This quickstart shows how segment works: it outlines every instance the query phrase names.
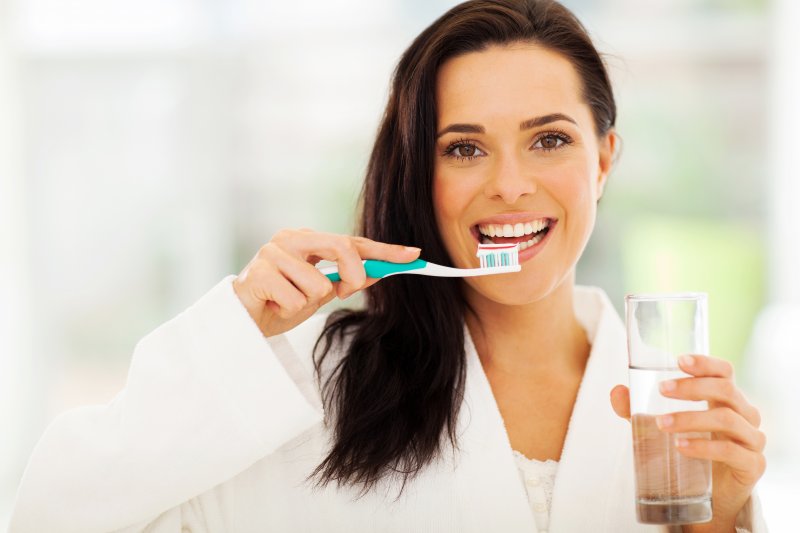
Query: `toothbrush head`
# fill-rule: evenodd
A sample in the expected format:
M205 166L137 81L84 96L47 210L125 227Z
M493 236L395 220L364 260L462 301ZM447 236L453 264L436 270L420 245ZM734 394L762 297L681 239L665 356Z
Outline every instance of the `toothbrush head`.
M477 254L480 261L480 267L485 268L519 266L519 243L507 244L479 244Z

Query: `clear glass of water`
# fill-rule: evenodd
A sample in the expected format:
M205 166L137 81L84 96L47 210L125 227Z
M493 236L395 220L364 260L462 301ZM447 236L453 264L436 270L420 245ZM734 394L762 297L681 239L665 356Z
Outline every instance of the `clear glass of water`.
M707 409L707 402L669 399L660 394L659 382L690 376L679 369L677 359L682 354L708 354L708 326L707 293L675 293L671 294L635 294L626 296L625 301L629 360L630 400L635 466L637 519L640 523L657 524L684 524L710 521L712 517L711 494L711 461L686 457L678 452L674 441L678 438L710 438L710 433L665 433L658 429L655 419L658 415L675 412Z

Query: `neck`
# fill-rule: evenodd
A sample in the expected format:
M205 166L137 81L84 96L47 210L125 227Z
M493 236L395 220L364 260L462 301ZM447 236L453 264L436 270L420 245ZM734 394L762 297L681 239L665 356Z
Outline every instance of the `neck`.
M521 305L506 305L487 299L467 286L466 296L471 311L467 311L466 322L484 368L492 371L523 376L539 375L543 372L575 372L582 374L590 349L586 334L576 317L573 303L574 273L545 297L532 303Z

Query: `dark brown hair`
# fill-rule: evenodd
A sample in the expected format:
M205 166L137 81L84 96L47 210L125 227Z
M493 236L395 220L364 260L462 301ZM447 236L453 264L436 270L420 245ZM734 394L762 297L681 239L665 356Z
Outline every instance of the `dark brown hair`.
M312 475L322 484L355 485L364 493L383 477L394 474L401 476L403 483L440 455L448 441L457 450L456 425L465 385L464 316L467 308L458 279L417 276L396 276L385 279L366 290L366 309L333 313L317 343L316 370L333 436L332 448ZM560 54L572 63L582 81L583 97L592 111L597 135L603 135L616 124L616 107L605 65L582 25L570 11L553 0L470 0L452 8L422 32L402 55L394 73L390 94L370 158L362 191L359 233L376 241L418 246L427 261L453 266L437 229L432 202L432 190L436 124L435 80L439 66L457 55L484 50L487 46L519 42L534 43ZM341 358L330 362L330 372L323 372L323 364L331 353L341 353ZM344 352L331 349L337 344Z

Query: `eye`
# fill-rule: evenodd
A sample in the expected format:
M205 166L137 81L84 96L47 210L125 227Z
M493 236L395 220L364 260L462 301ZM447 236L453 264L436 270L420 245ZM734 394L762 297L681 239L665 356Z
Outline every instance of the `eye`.
M465 140L459 140L451 144L444 150L443 155L447 157L454 158L464 161L467 160L467 161L485 154L472 142Z
M533 145L533 148L542 150L546 152L558 149L570 144L574 141L566 134L562 132L547 132L540 136Z

